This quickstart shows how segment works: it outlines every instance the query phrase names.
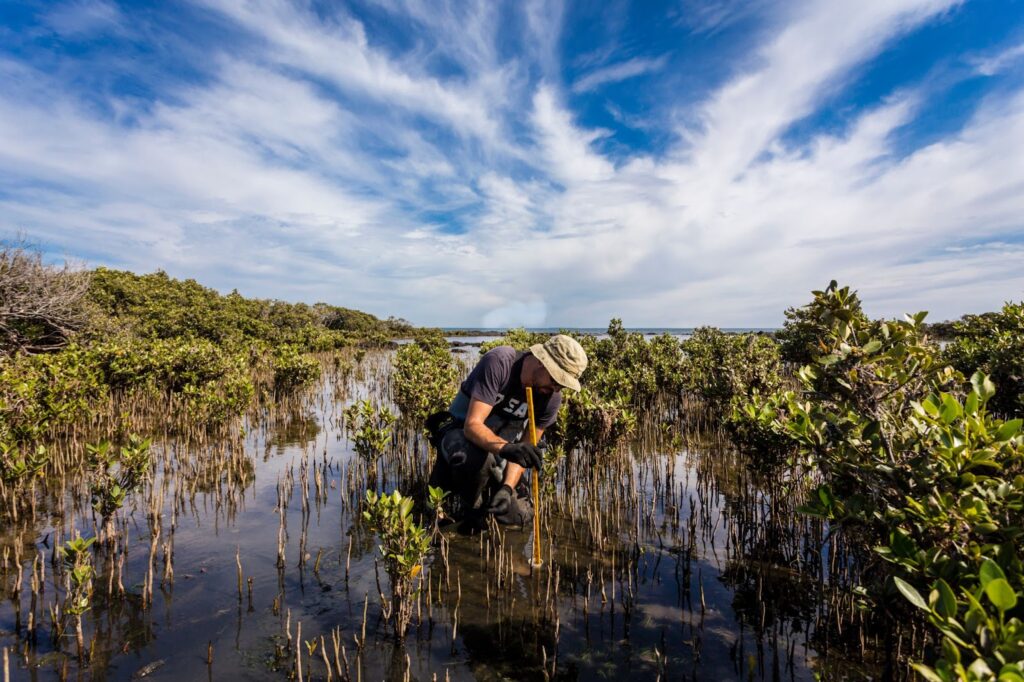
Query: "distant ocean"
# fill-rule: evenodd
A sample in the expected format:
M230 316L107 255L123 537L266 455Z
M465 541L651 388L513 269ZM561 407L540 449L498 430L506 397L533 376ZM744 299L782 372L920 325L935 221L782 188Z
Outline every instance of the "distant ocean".
M509 328L486 328L440 327L446 338L453 346L473 348L504 335ZM680 339L688 339L696 328L664 327L638 327L626 329L631 332L638 332L649 338L667 333ZM607 327L527 327L527 331L542 333L556 333L560 331L568 331L603 338L607 338ZM726 333L741 333L774 332L776 328L727 328L719 328ZM395 342L400 345L411 343L411 338L396 338Z

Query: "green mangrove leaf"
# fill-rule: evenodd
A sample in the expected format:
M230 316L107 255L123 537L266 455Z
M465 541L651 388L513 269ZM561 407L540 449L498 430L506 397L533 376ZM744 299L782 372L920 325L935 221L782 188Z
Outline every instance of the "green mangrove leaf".
M818 496L822 504L826 508L831 508L834 504L834 499L830 489L826 486L820 486L817 491Z
M1013 589L1005 578L999 578L989 581L985 586L985 591L990 600L996 607L1002 611L1006 611L1014 608L1017 603L1017 596Z
M911 665L917 673L930 682L945 682L944 678L939 675L931 668L923 664L917 663L911 663Z
M979 578L984 589L992 581L998 579L1007 579L1001 567L993 559L986 559L982 565L979 572Z
M1022 424L1024 420L1017 418L1003 423L996 432L995 439L1000 442L1009 440L1015 436L1020 432Z
M956 615L957 609L957 604L955 596L951 588L946 581L940 578L934 584L933 590L937 595L935 602L935 609L938 614L945 618L950 618Z
M942 393L942 405L939 417L944 424L949 424L962 415L962 408L959 402L950 394Z
M897 588L903 595L903 596L915 606L925 611L931 612L927 603L918 591L911 585L899 577L894 576L893 580Z
M942 647L944 657L955 664L959 664L961 661L961 656L959 648L953 641L954 640L963 641L958 638L946 636L948 638L943 638Z
M974 677L970 679L982 680L991 678L993 675L992 671L984 659L978 657L968 668L968 670Z
M862 351L866 354L872 354L876 352L881 349L883 343L879 340L875 339L870 341L862 347Z
M994 384L988 376L980 372L976 372L971 378L971 382L974 389L979 395L983 404L987 402L996 392L996 388Z
M965 403L965 413L972 415L976 414L980 405L980 400L978 394L973 391L967 396Z
M797 507L797 512L801 514L817 518L828 519L828 514L823 510L813 505L805 504Z
M999 682L1024 682L1024 673L1015 664L1008 663L1001 668L998 678Z

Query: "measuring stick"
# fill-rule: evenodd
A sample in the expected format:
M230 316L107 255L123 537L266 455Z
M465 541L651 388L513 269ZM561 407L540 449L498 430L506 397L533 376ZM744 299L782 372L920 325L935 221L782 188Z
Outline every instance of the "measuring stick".
M531 568L539 568L544 564L541 555L539 484L539 470L532 472L531 478L534 513L533 522L533 554L531 562ZM528 386L526 392L528 411L529 433L531 445L537 446L537 437L532 389Z

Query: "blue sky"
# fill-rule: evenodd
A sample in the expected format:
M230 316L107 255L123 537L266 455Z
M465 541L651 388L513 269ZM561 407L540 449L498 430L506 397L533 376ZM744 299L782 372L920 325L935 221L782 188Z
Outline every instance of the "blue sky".
M800 305L832 278L859 289L870 314L890 316L925 309L938 320L1024 298L1024 0L838 0L795 2L720 0L617 2L364 0L350 3L210 0L155 2L0 1L0 237L24 233L54 258L148 272L159 269L221 289L288 300L326 301L433 325L603 326L613 316L632 326L776 326L788 305Z

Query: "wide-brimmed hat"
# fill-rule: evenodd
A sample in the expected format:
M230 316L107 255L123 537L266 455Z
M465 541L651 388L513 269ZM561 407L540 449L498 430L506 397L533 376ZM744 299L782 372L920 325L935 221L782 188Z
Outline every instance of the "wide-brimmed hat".
M580 391L579 377L586 368L588 363L588 359L584 350L580 344L570 336L559 334L551 337L542 344L536 344L530 347L530 351L543 365L557 383L564 387Z

